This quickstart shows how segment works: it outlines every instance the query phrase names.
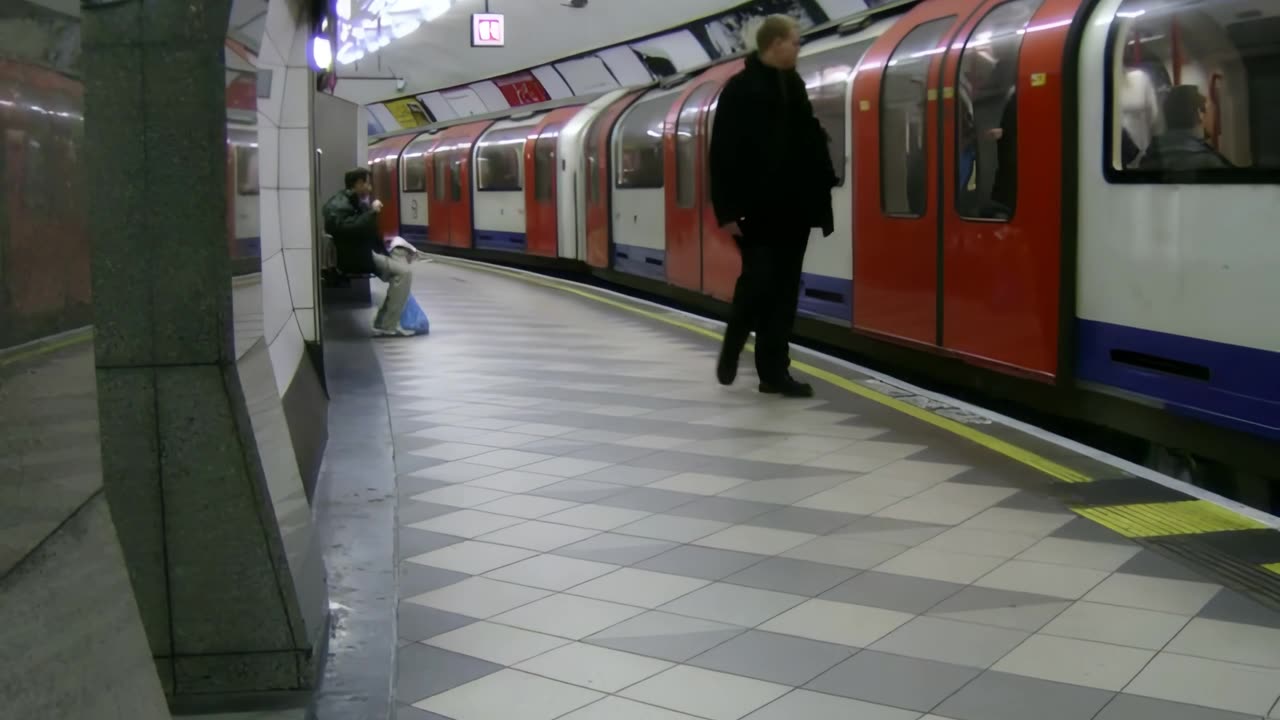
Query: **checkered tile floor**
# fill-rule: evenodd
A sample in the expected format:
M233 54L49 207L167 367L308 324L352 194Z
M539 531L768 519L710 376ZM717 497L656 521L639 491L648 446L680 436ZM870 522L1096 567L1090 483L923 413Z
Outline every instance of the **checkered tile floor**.
M715 343L588 301L486 272L438 263L420 268L415 290L434 325L431 338L382 341L378 347L392 402L400 501L399 718L470 720L848 720L1228 720L1280 718L1280 615L1085 520L1035 492L1028 470L975 451L963 441L826 386L812 402L757 395L748 357L737 386L724 390L713 379Z

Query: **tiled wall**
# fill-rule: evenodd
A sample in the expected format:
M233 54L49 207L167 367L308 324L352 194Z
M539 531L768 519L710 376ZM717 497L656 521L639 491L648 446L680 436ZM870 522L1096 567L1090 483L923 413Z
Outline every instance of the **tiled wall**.
M300 0L270 0L264 37L258 60L259 68L271 72L271 96L259 99L260 193L264 329L280 394L285 394L297 371L303 354L304 341L316 341L318 317L315 288L313 198L313 167L311 131L313 76L308 64L307 47L308 35Z

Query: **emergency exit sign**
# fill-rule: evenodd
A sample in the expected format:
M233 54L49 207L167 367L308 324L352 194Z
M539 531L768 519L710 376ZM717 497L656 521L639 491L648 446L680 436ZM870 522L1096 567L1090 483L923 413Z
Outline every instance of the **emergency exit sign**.
M501 47L505 45L505 18L504 14L486 13L472 14L472 47Z

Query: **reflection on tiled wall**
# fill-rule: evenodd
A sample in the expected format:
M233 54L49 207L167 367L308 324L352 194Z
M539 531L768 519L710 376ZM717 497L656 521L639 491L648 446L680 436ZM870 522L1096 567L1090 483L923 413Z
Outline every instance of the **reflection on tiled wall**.
M266 28L258 58L258 66L271 74L271 96L259 99L260 195L264 328L279 391L282 395L292 382L303 354L304 342L317 340L317 314L314 287L311 138L310 134L312 73L308 65L306 23L299 20L304 11L299 0L270 0Z

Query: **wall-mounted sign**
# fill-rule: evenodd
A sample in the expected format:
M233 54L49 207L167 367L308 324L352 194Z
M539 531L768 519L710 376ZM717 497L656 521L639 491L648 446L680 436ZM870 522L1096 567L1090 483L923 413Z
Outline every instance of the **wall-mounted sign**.
M472 14L472 47L501 47L505 45L505 18L504 14L482 13Z

